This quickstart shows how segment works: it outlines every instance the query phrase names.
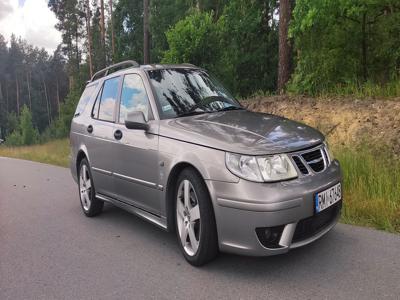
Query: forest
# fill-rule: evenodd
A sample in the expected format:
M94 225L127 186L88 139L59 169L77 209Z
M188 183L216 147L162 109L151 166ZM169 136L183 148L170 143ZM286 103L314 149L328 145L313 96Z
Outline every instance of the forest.
M58 19L56 27L62 34L62 43L52 54L33 46L14 35L8 42L0 35L0 138L10 145L20 145L38 143L67 136L72 115L83 88L93 73L113 63L128 59L134 59L141 63L190 63L203 67L213 73L241 100L256 95L282 94L315 96L322 95L352 95L390 97L400 96L400 3L396 0L163 0L49 0L48 5Z

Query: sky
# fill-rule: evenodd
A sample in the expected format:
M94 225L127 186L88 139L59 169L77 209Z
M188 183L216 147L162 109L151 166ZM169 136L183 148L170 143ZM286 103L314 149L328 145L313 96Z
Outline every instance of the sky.
M0 0L0 32L8 42L9 41L12 33L28 41L28 43L41 48L44 48L51 53L53 52L61 41L61 34L54 27L57 22L57 20L53 12L47 7L47 0Z

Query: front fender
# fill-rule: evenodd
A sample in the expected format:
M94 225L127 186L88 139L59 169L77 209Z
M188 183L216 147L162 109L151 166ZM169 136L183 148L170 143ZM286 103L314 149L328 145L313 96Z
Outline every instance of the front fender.
M223 151L193 144L162 137L161 136L159 142L160 175L160 184L165 187L168 181L169 175L175 166L182 163L186 163L196 168L203 178L205 180L211 180L235 183L239 181L239 178L231 173L225 166L225 152Z

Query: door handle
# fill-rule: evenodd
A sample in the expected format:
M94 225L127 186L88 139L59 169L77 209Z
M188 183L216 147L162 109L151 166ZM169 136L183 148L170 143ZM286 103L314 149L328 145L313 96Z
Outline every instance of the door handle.
M90 133L94 132L93 131L93 127L94 126L90 125L87 127L87 131Z
M115 139L120 140L121 139L123 135L121 130L116 130L114 133L114 135Z

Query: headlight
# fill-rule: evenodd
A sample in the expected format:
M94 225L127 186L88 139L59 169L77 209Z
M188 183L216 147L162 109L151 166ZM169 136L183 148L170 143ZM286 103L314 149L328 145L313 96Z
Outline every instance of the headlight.
M239 177L252 181L261 182L263 181L263 179L255 157L229 153L226 153L226 166L231 172Z
M229 153L226 153L226 166L231 172L239 177L252 181L261 182L268 182L291 179L298 176L297 172L294 167L288 156L284 154L270 156L260 157L249 156Z
M330 149L330 148L327 141L325 141L324 144L326 152L329 157L329 162L332 162L334 160L334 156L331 150Z
M297 172L294 167L288 156L284 154L270 156L266 157L262 157L257 159L264 181L272 181L285 180L294 178L298 176Z

